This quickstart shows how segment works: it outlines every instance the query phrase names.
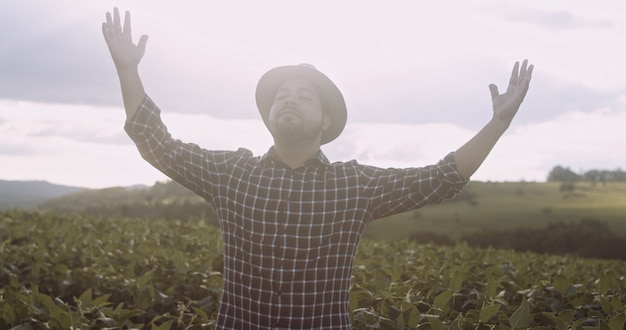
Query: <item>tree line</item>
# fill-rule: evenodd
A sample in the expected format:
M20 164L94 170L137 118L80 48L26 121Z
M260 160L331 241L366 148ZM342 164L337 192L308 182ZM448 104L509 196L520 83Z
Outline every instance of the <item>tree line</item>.
M568 223L562 222L549 223L543 228L537 228L521 227L509 230L492 230L488 229L464 234L457 240L451 239L449 236L428 231L420 231L409 234L408 239L419 243L446 246L453 246L462 241L471 247L481 248L511 249L518 252L531 252L554 255L571 255L584 258L611 259L626 260L626 237L617 234L612 231L608 224L594 219L582 219L581 221Z
M568 167L564 167L559 165L553 168L548 174L547 181L558 182L582 182L601 183L605 184L608 182L626 182L626 172L620 168L613 170L601 170L595 169L580 173L575 172Z

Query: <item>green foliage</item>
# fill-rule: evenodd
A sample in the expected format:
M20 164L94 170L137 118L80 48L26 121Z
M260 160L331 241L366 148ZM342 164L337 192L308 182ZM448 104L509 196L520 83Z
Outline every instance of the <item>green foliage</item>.
M559 165L554 167L548 174L547 181L571 182L586 181L594 183L600 182L604 184L608 182L626 182L626 172L619 168L615 170L599 170L597 169L589 170L582 174L577 174L568 167L563 167Z
M506 231L486 230L482 232L476 232L462 236L461 240L472 246L485 248L492 247L503 249L512 249L522 252L528 251L558 255L573 254L581 257L626 260L626 237L615 234L605 223L591 219L584 219L578 222L566 223L561 222L548 224L543 228L531 228L521 227L514 230Z
M361 244L354 269L355 284L351 293L351 301L354 313L353 323L356 329L535 329L582 329L587 326L597 329L623 329L626 298L626 280L623 276L626 266L623 262L565 257L554 257L529 253L517 253L509 250L473 249L465 245L450 247L417 244L407 241L386 242L376 241L366 241Z
M593 219L606 224L615 236L626 237L626 182L612 182L605 185L593 185L587 182L576 183L573 191L561 191L559 182L538 183L510 182L470 182L457 197L440 205L428 206L415 211L396 215L371 224L366 231L366 237L372 239L399 240L407 238L413 233L425 232L434 239L433 234L445 235L455 242L459 242L461 237L468 234L491 231L502 232L512 232L523 226L529 229L544 228L551 223L576 223L584 219ZM419 238L418 241L429 242Z
M0 214L0 329L213 329L220 297L222 256L219 230L202 220L135 219L120 217L61 216L31 212L8 211ZM530 253L516 253L510 250L474 249L466 245L446 246L421 245L405 240L390 242L363 240L360 245L354 265L351 303L354 329L623 329L626 309L626 266L623 262L567 257L554 257Z
M489 230L513 231L522 225L531 228L543 228L547 223L564 222L576 222L582 219L595 219L607 224L615 234L626 236L626 183L612 182L605 185L593 185L586 182L572 183L573 190L560 190L561 182L538 183L518 182L470 182L459 195L443 204L397 215L370 225L366 233L367 238L398 240L411 237L418 242L454 245L462 235ZM207 203L190 191L173 181L158 183L146 189L111 188L85 191L49 201L39 206L41 211L68 214L78 214L99 217L129 217L147 219L161 218L177 220L200 218L217 225L216 215Z
M582 180L582 176L579 175L567 167L556 166L548 173L547 181L571 182L576 182Z
M221 288L221 244L218 229L200 220L175 221L120 218L102 219L77 216L70 217L13 211L0 214L0 329L7 329L21 325L36 325L35 329L44 328L64 329L75 328L111 328L138 329L151 327L161 329L211 328Z
M174 181L170 181L163 183L157 182L154 186L144 189L130 189L118 187L84 191L49 200L39 206L40 211L68 214L77 214L101 217L129 217L147 219L159 218L164 219L177 219L202 218L217 226L217 219L214 211L204 200Z

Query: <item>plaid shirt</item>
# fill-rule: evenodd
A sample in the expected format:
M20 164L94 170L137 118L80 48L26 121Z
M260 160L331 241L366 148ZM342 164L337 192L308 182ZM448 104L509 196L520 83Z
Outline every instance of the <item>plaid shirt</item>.
M147 95L136 114L126 122L125 129L136 144L143 158L171 178L198 194L213 206L219 216L224 248L223 290L217 323L217 329L350 329L349 291L353 260L359 239L368 223L376 219L441 201L456 194L466 182L457 171L451 153L437 164L421 168L383 169L359 164L355 161L330 163L322 153L299 168L291 169L273 157L273 149L261 157L254 157L249 150L225 151L210 151L172 139L160 118L160 111Z

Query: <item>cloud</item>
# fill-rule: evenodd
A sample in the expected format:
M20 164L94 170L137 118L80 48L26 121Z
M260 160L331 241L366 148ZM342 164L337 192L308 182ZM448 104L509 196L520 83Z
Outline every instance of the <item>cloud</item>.
M257 113L253 92L260 76L272 66L311 62L335 81L344 93L349 111L347 130L337 141L323 147L331 160L355 159L375 166L418 166L434 162L463 143L492 117L488 83L496 83L504 92L513 62L526 55L537 66L530 89L513 125L477 174L476 179L507 180L541 180L556 163L574 168L625 166L626 160L618 151L625 140L623 130L626 86L619 70L626 52L623 42L623 4L612 1L532 1L521 3L496 1L447 3L402 1L390 5L382 3L321 1L307 10L310 15L287 15L302 7L299 3L288 1L250 3L249 10L241 11L240 4L228 1L219 5L188 1L174 6L169 1L126 1L120 9L132 11L134 38L144 33L150 35L147 52L139 68L147 91L163 109L163 118L174 136L210 149L235 149L242 146L262 155L272 142ZM35 0L0 0L0 12L5 14L0 23L0 62L0 134L5 138L0 143L2 174L72 183L86 182L99 187L121 182L150 184L165 177L143 162L122 129L124 117L118 79L99 27L107 11L117 4L112 1L61 0L50 2Z
M558 165L569 167L576 171L582 171L594 169L613 169L624 166L626 162L626 154L617 151L626 139L626 131L621 128L626 120L626 108L622 106L615 106L587 112L575 111L563 114L549 121L513 127L501 140L477 174L477 179L499 181L515 178L514 173L519 173L518 179L533 180L545 180L549 170Z
M124 136L122 129L124 118L123 111L117 108L2 101L0 105L0 135L12 137L0 142L0 161L3 179L44 179L59 183L93 187L105 187L115 185L150 184L167 178L142 160L129 138ZM544 181L550 168L557 165L568 166L573 169L612 169L626 165L626 155L618 152L626 138L626 131L621 128L626 120L626 97L622 96L612 105L590 111L571 111L541 122L522 123L516 120L472 179L486 181ZM445 123L381 123L353 122L348 124L343 133L336 141L322 147L331 161L344 161L355 159L364 164L383 167L412 167L432 164L459 147L478 131L457 124ZM185 114L165 111L162 116L173 136L187 142L192 142L211 150L234 150L240 147L248 148L256 155L264 154L273 142L261 120L221 119L205 114ZM116 136L113 142L106 139ZM12 119L6 115L12 111Z
M349 105L351 122L399 123L454 122L469 128L477 128L490 118L491 107L487 85L495 81L504 90L513 60L508 53L535 55L540 60L557 53L559 49L546 48L536 41L531 30L528 40L508 40L507 36L520 34L514 24L505 24L479 7L463 4L460 12L450 12L448 6L433 4L423 9L409 2L394 6L358 5L359 15L345 16L352 8L351 4L333 5L324 26L313 28L314 17L303 19L302 28L285 31L283 23L273 18L285 17L283 12L260 5L255 10L268 15L242 13L235 22L228 14L238 12L237 5L225 5L207 15L198 4L194 13L182 8L172 8L169 3L156 1L150 3L130 2L126 4L133 13L133 29L136 40L142 32L151 35L146 55L140 67L146 90L166 112L205 114L224 119L258 119L254 98L256 82L265 71L275 65L304 62L312 62L334 79L342 90ZM112 3L63 0L62 5L41 4L32 0L9 0L0 4L0 11L11 13L0 25L3 30L13 32L3 36L2 62L0 69L0 98L63 104L84 104L121 107L122 102L115 70L100 31L105 12L111 10ZM566 81L556 74L552 76L542 75L556 65L545 60L537 69L519 121L534 122L551 118L572 109L589 110L613 102L614 94L581 83L582 77L576 76ZM584 16L582 11L537 9L499 5L495 11L508 22L512 19L539 25L554 21L557 26L610 27L604 19ZM572 54L575 50L565 47L581 43L575 37L569 44L557 46ZM314 11L322 15L331 4L325 3ZM300 18L288 16L288 22L297 23ZM114 141L117 137L104 135L101 139ZM598 54L615 53L603 51L595 44ZM550 40L557 35L542 33ZM479 14L474 21L471 14Z
M553 120L564 114L575 111L582 112L590 112L596 109L605 107L616 102L621 94L617 92L600 91L575 83L563 82L543 76L539 72L534 76L526 98L523 103L516 121L521 124L534 123L538 123L547 120Z
M596 29L613 29L616 25L613 19L607 18L606 12L599 15L594 9L598 7L611 7L616 10L619 5L612 1L608 1L602 4L602 1L590 2L580 2L564 1L560 3L556 1L551 3L542 2L539 6L535 3L531 2L520 3L504 2L498 2L487 6L495 13L508 21L514 21L532 25L544 30L564 31L569 30Z
M608 20L600 20L588 19L576 16L566 10L549 11L526 8L518 8L515 10L511 10L507 16L511 19L536 25L543 28L550 29L563 30L589 28L595 28L606 29L614 27L614 24Z
M119 100L119 89L113 84L115 75L112 62L107 56L105 46L101 36L99 22L91 20L91 16L97 8L86 3L67 1L52 5L35 1L5 1L0 6L0 11L7 14L0 24L0 29L11 32L3 35L3 47L0 53L2 64L0 68L0 98L7 99L69 104L89 104L110 105Z
M126 134L121 131L118 126L119 132L115 133L110 133L94 131L92 127L86 127L85 125L77 124L72 124L61 128L59 127L50 127L28 134L28 136L40 138L59 137L78 142L86 142L99 144L120 145L127 145L131 144Z
M23 156L37 154L46 154L45 150L39 149L41 148L36 148L31 145L19 142L5 141L0 141L0 155L7 156Z
M363 66L369 68L361 73L343 89L349 110L348 121L354 123L407 123L411 124L434 123L454 123L464 128L478 129L491 118L492 108L488 84L494 83L498 86L501 93L505 92L513 63L500 63L491 59L480 57L465 59L472 64L443 62L431 63L424 63L420 66L403 65L399 66L370 63ZM519 124L535 123L556 118L562 114L573 111L590 111L615 103L622 92L597 89L576 82L566 81L546 73L540 63L533 76L528 93L515 120Z
M323 147L330 158L338 160L346 160L355 159L362 163L382 167L413 167L431 164L441 159L449 152L453 151L472 136L472 131L465 129L453 124L442 123L402 124L384 124L356 123L346 127L345 131L335 142Z
M122 130L124 117L122 109L97 107L82 105L63 105L18 101L0 100L0 135L11 138L0 143L0 153L7 155L50 154L69 149L76 149L78 145L84 144L111 145L132 145L131 141L126 137Z

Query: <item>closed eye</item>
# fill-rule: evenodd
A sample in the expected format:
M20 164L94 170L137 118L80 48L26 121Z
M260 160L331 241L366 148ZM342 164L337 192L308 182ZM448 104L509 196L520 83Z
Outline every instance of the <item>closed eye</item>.
M280 101L280 100L284 100L287 96L287 94L285 93L277 93L275 97L275 100Z

